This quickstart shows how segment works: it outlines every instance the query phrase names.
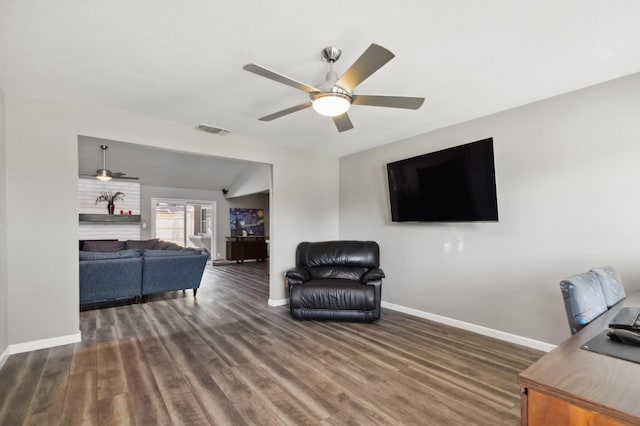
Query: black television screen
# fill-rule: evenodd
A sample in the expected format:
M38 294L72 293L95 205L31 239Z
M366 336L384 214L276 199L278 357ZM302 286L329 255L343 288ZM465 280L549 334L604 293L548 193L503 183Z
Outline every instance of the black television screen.
M483 140L387 164L392 222L453 222L498 221L493 144L493 138Z

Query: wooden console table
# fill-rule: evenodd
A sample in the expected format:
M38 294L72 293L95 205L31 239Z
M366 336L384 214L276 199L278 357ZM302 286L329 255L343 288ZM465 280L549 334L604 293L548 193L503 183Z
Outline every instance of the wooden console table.
M546 425L640 425L640 364L581 349L584 344L607 328L612 318L624 306L640 306L640 293L634 293L607 311L587 326L530 366L518 376L518 381L521 386L521 424L531 426Z
M267 245L264 236L238 236L236 237L227 237L226 246L226 256L227 260L234 260L239 263L243 263L246 259L255 259L259 261L267 259Z

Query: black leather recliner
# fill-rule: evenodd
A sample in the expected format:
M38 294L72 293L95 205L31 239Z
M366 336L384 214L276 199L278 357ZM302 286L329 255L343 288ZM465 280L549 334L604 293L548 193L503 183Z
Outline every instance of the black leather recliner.
M303 242L298 245L296 252L296 267L286 272L290 296L290 308L293 318L316 320L337 320L370 322L380 318L381 290L382 280L385 276L383 271L379 267L379 245L372 241L327 241L325 242Z

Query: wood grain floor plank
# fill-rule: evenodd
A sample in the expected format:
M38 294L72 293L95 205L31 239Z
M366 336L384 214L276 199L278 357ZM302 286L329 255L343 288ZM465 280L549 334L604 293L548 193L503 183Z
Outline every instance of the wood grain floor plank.
M2 392L4 400L0 413L0 419L6 419L6 424L23 424L28 414L29 407L33 398L35 389L37 389L47 359L51 350L49 349L44 349L36 351L17 355L15 360L9 358L2 370L9 369L16 369L14 374L9 375L2 379L12 381L6 383L3 381L2 387L7 387L7 392ZM19 369L18 364L24 364ZM5 424L1 420L0 424Z
M135 425L135 421L133 417L133 411L128 398L128 394L119 394L108 398L98 400L97 405L97 411L98 425L113 425L124 426Z
M65 345L50 349L39 381L31 402L25 424L33 425L40 424L46 424L49 418L61 418L64 402L70 367L74 349L73 345Z
M235 346L239 347L251 364L260 364L262 368L271 376L272 380L288 391L299 404L304 407L318 419L323 419L329 417L335 410L331 403L325 399L324 395L316 392L306 383L308 378L304 376L299 376L291 373L282 362L282 358L276 357L274 352L267 353L263 352L264 345L256 346L243 336L237 334L231 337Z
M62 425L98 425L97 396L97 371L88 371L83 373L73 374L69 376L62 417L60 423Z
M281 420L284 424L293 425L310 425L319 424L320 420L315 417L304 407L296 403L294 396L288 390L283 388L272 380L271 376L265 371L259 367L251 364L234 367L234 373L240 377L254 392L254 395L262 400Z
M189 350L192 345L199 343L197 336L193 336L189 326L182 318L168 310L158 306L149 305L147 312L157 328L163 329L163 343L172 357L176 365L180 366L181 373L192 390L195 397L205 415L210 423L224 425L242 425L246 424L243 418L233 404L201 365L199 359ZM167 333L168 330L174 330L174 333ZM175 332L175 330L184 330L184 332Z
M209 424L196 398L186 382L181 370L181 366L176 363L165 346L162 337L162 329L160 333L148 315L151 309L143 305L144 315L139 315L140 322L137 328L139 339L144 342L143 349L160 392L173 424L198 425L205 425Z
M267 263L247 263L243 265L207 266L197 298L190 292L172 292L150 296L148 302L80 312L81 344L10 356L0 372L0 424L64 424L207 425L212 424L255 425L519 425L519 391L515 376L540 356L540 352L383 308L381 319L373 324L292 320L287 306L268 307Z
M273 409L251 388L235 373L235 369L240 367L230 367L224 363L217 357L211 358L207 358L206 354L198 355L201 363L215 382L223 391L233 403L244 419L248 424L259 425L280 425L284 422Z
M141 425L171 425L171 419L169 414L142 347L142 343L136 338L130 338L120 343L120 348L127 385L131 411L136 424Z
M111 399L118 395L127 393L128 391L122 358L120 352L120 346L117 335L115 323L110 324L98 329L97 334L97 358L98 400L107 399ZM112 309L107 310L112 312Z

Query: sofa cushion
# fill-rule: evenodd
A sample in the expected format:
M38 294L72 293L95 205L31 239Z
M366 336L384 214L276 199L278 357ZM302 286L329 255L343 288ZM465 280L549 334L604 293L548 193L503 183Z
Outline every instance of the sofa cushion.
M84 241L83 251L96 252L115 252L126 249L124 241L108 241L92 240Z
M202 254L200 250L190 249L192 250L144 250L143 255L146 257L158 257L179 256L190 256Z
M165 250L171 245L175 243L173 243L161 240L158 240L156 244L151 248L147 250Z
M141 249L139 250L150 249L148 250L154 249L159 240L156 237L155 239L143 240L127 240L126 243L126 248L129 249Z
M183 247L173 242L171 242L159 240L152 248L148 248L146 249L153 250L172 250L176 251L184 249L183 248Z
M101 252L79 251L79 260L102 260L111 259L134 258L139 257L141 253L140 250L135 249L123 250L116 252Z

